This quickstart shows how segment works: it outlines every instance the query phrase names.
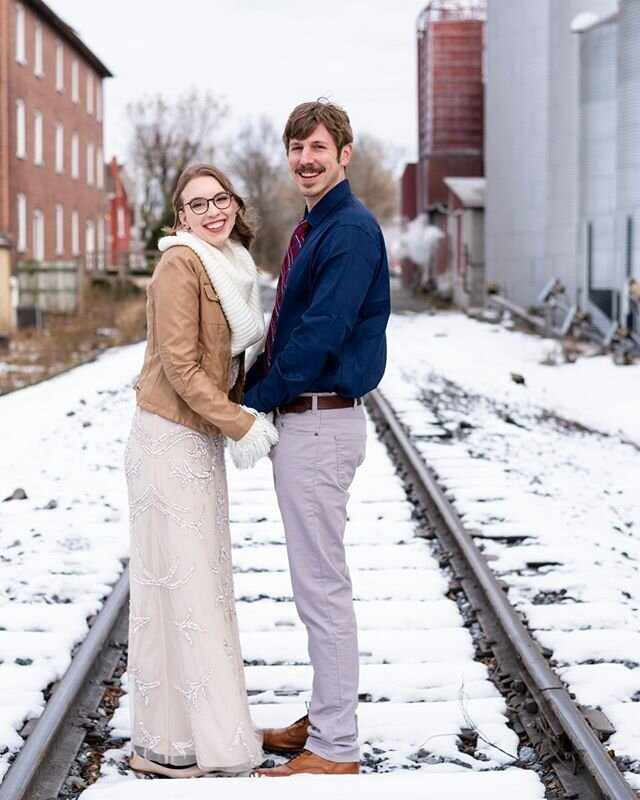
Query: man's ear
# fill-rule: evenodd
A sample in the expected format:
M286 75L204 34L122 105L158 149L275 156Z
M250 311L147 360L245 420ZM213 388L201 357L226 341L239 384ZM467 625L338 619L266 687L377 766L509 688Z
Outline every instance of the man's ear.
M352 144L350 143L345 145L342 149L340 156L339 161L340 166L346 167L350 161L352 156Z

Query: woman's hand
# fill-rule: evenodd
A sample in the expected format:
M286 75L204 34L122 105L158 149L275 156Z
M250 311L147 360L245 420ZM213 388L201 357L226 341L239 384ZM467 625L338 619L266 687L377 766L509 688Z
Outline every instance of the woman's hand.
M254 415L255 419L247 433L237 441L228 439L231 457L234 464L238 469L247 469L253 467L258 460L268 454L270 450L278 441L278 433L271 419L272 415L259 412L254 409L243 406L244 410Z

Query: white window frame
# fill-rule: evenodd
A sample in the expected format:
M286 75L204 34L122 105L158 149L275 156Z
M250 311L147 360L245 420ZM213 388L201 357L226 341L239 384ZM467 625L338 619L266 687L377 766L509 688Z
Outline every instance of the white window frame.
M98 147L96 151L96 185L98 189L104 189L104 166L103 153L102 148Z
M86 82L86 110L89 115L93 115L94 111L94 80L93 73L87 69Z
M96 115L97 121L102 122L103 110L103 101L102 80L99 78L97 78L96 83Z
M56 256L64 256L64 206L60 203L56 203L55 209L56 231Z
M56 124L55 139L55 170L57 174L62 174L64 171L64 127L62 123L58 122Z
M79 179L79 151L80 149L79 136L77 132L73 132L71 139L71 177L75 180Z
M34 74L38 77L42 78L44 74L43 69L43 31L41 22L36 19L34 26Z
M77 105L80 102L79 89L79 62L77 58L72 58L71 69L71 90L72 102Z
M26 35L25 12L24 6L20 3L16 3L15 9L16 13L15 21L16 25L16 49L15 56L17 62L23 65L27 63L26 54Z
M41 110L34 110L34 164L41 167L44 163L44 129L43 116Z
M94 168L95 164L95 151L93 142L87 142L86 159L86 179L87 185L92 186L94 185L94 178L95 172Z
M64 47L62 41L58 39L56 42L56 91L62 93L64 90Z
M27 249L27 201L25 193L18 193L17 196L17 244L16 242L17 251L21 253L25 253Z
M97 255L96 265L99 270L104 270L105 266L105 221L103 216L99 216L96 220L96 233Z
M41 209L35 209L33 212L32 222L33 220L33 250L32 255L34 260L42 262L45 260L45 240L44 219L44 215Z
M125 235L125 208L120 204L117 208L116 218L117 222L117 237L119 240L124 239Z
M84 250L85 265L88 270L93 270L96 265L96 227L93 219L87 219L85 225L85 252Z
M25 104L22 99L16 99L16 155L18 158L25 159L27 155L26 138L26 113Z
M79 213L77 209L73 209L71 215L71 248L72 256L76 257L80 255L79 234Z

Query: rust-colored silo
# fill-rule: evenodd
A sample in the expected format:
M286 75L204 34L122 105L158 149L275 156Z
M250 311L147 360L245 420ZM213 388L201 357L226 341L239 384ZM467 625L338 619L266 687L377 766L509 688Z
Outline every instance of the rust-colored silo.
M419 156L418 167L418 208L429 213L431 223L446 229L445 207L447 200L447 189L443 182L444 177L479 177L484 175L483 158L484 130L483 41L486 5L484 0L431 0L420 15L417 23ZM437 258L436 273L445 272L447 261L446 247L441 247Z

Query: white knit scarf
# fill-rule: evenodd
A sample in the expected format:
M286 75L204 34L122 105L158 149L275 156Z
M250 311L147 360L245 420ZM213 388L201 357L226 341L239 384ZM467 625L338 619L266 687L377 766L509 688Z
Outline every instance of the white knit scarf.
M231 355L236 356L261 339L264 333L265 322L260 300L256 266L247 249L236 241L229 238L222 249L218 249L188 231L177 231L174 235L161 238L157 244L162 253L171 247L180 245L189 247L198 257L202 263L220 300L221 306L231 331Z

